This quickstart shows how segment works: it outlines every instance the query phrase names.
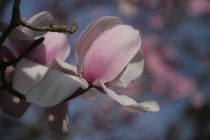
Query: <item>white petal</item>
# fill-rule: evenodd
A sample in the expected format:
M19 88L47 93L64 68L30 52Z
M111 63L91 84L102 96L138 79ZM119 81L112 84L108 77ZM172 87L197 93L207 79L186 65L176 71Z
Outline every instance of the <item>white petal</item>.
M134 113L147 113L149 111L155 112L159 111L159 105L154 101L149 101L141 103L138 103L134 100L124 95L118 95L114 92L106 87L102 82L98 81L101 85L103 89L111 98L115 100L120 104L127 110Z
M84 89L88 88L88 84L85 79L81 78L81 77L65 74L57 70L53 69L52 69L47 72L47 73L38 84L33 87L26 95L26 99L30 102L42 107L49 107L54 106L62 102L63 101L75 92L80 87Z
M113 86L126 88L128 86L134 82L142 73L144 68L144 56L142 51L138 51L137 53L127 66L125 70L125 71L122 76Z
M21 93L25 95L29 90L31 88L42 78L45 73L47 69L48 68L44 66L39 64L23 58L16 66L15 75L14 74L13 84L13 88L20 92Z
M49 68L50 69L55 69L62 72L66 74L74 75L77 76L77 68L75 66L71 65L69 65L69 64L62 61L58 59L53 59L53 60Z
M94 89L89 89L88 91L81 95L81 97L82 97L87 100L91 101L96 99L98 96L98 91Z
M51 107L45 108L45 114L47 121L49 127L51 131L57 134L62 136L66 136L68 134L69 126L69 115L68 106L68 102L63 102L65 103L61 103L53 107Z

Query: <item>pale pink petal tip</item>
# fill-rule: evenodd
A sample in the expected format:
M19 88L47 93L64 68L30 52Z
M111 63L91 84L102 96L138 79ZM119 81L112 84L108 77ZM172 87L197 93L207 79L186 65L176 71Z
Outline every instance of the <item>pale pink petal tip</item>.
M131 84L136 81L137 77L138 79L139 77L142 73L144 68L144 57L143 52L139 50L137 53L127 66L126 69L120 79L115 83L114 84L113 86L116 87L121 87L125 88Z
M154 101L149 101L141 103L138 103L134 100L124 95L118 95L114 92L106 87L102 82L98 81L101 85L103 89L109 96L120 104L127 110L134 113L148 113L146 112L151 111L155 112L159 111L159 105Z

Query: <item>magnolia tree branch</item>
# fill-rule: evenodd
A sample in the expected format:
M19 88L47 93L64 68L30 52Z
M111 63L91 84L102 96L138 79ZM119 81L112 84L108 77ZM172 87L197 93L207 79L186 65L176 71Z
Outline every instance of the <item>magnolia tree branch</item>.
M7 83L5 71L7 67L8 66L2 66L0 67L1 79L2 83L5 89L10 93L20 98L21 99L25 99L25 95L24 95L20 93L16 90L14 89ZM4 62L3 58L1 56L0 58L0 62Z
M77 30L78 26L78 25L76 22L72 24L71 28L70 29L65 25L61 23L57 24L53 24L48 26L40 27L42 26L36 26L29 23L27 23L21 20L20 12L19 8L20 2L20 0L14 0L14 3L13 8L11 21L9 25L6 29L2 34L0 38L0 49L7 37L8 37L12 30L21 25L25 27L29 28L35 31L42 31L61 32L66 32L70 34L72 34ZM5 72L7 67L16 63L17 63L24 57L29 53L41 43L44 41L44 37L41 37L33 42L22 54L15 59L11 61L6 62L0 54L0 71L1 79L3 86L0 86L0 90L4 90L5 89L10 93L22 99L26 100L25 97L25 95L12 88L11 86L12 85L7 83L6 76ZM74 98L84 93L89 90L93 86L89 86L88 89L82 90L84 89L79 88L75 93L65 100L66 101Z
M20 0L15 0L13 7L12 16L12 17L11 21L9 25L6 29L2 34L0 38L0 49L2 45L13 29L19 26L20 26L21 22L20 13L19 7L20 3Z
M79 88L76 92L64 100L63 102L70 100L77 97L78 96L82 95L83 94L93 87L92 85L88 85L90 86L86 89Z
M47 26L42 27L40 26L36 26L29 23L27 23L23 21L21 21L21 25L25 27L29 28L35 31L46 31L57 32L61 33L59 32L68 32L69 34L73 34L77 29L78 28L78 24L75 22L72 24L71 29L67 28L69 27L67 26L62 23L54 24Z

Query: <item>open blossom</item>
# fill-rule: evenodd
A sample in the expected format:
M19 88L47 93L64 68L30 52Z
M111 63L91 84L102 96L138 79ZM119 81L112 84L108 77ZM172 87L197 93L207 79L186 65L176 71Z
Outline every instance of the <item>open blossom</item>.
M30 77L27 81L24 76L17 79L12 78L18 69L18 65L14 66L6 71L8 83L16 80L16 82L22 82L22 87L19 87L18 91L24 94L26 94L30 88L34 86L42 77L50 63L55 57L63 61L67 58L70 52L70 46L68 43L67 37L64 33L41 32L36 32L31 30L27 28L23 28L20 30L16 28L13 30L4 44L1 48L0 52L2 56L3 56L5 60L9 61L14 59L25 51L25 49L29 47L31 43L41 36L45 37L45 41L37 47L22 60L28 61L28 66L21 69L24 71L28 71L32 74L34 74L34 77ZM18 118L22 116L28 108L30 104L24 100L21 100L17 97L12 95L6 91L1 91L0 96L0 106L2 111L11 116ZM54 121L48 122L50 128L55 132L60 134L60 131L65 131L61 129L67 129L68 123L68 103L59 104L52 108L45 108L46 115L51 114L59 115L58 118L66 120L67 123L65 124L58 119L54 119ZM46 12L41 12L30 18L27 22L39 26L43 26L50 25L54 23L53 19L50 13ZM41 67L43 71L36 72L34 73L33 68L33 63L35 62L41 65L35 68ZM0 31L3 32L8 25L7 23L0 22ZM11 69L16 70L11 72ZM13 86L16 85L14 81Z
M84 30L79 39L76 46L75 51L76 58L78 63L77 68L57 59L54 59L51 65L41 80L26 93L26 99L30 102L43 107L52 107L62 102L71 95L76 92L78 88L87 89L91 86L100 91L105 93L124 107L127 111L138 113L145 113L149 111L158 111L160 106L154 101L147 101L142 103L138 103L134 100L124 95L118 95L108 87L118 87L125 88L136 80L141 74L143 70L144 62L143 54L140 50L141 39L138 31L127 25L123 25L119 18L113 17L102 17L93 22ZM22 60L18 65L18 71L16 71L13 83L15 88L18 90L23 86L22 83L17 80L21 77L32 76L32 77L37 74L22 70L28 67L28 60ZM90 90L81 96L85 98L91 100L96 98L97 93ZM35 72L42 71L39 64L34 63L33 71Z

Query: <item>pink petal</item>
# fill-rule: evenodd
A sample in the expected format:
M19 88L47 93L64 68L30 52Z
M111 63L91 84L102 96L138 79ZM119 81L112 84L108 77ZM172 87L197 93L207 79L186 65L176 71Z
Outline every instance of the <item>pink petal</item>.
M141 41L140 36L138 31L133 29L132 27L125 25L120 25L112 28L101 33L92 44L85 57L84 64L84 76L88 81L89 82L93 83L94 81L98 79L104 83L108 82L115 78L122 71L135 55L138 51L139 50Z
M26 59L27 58L41 64L45 65L49 65L50 62L55 58L59 59L63 61L69 56L70 50L70 46L68 42L67 36L65 34L61 33L55 33L49 32L44 35L45 39L43 43L42 44L44 45L41 45L34 49L33 52L28 55L27 55Z
M22 116L26 111L28 108L30 104L27 102L23 100L22 100L15 96L5 90L1 91L0 92L0 106L3 112L13 117L18 118L22 117ZM7 78L7 82L12 82L14 75L14 71L10 73Z
M25 95L34 85L38 83L43 76L47 70L47 67L44 66L31 61L23 58L16 66L15 75L14 74L13 84L13 88Z
M94 89L89 89L88 91L81 95L81 97L85 99L90 101L95 100L98 96L98 91Z
M85 79L81 78L81 77L65 74L57 70L53 69L49 70L42 80L31 89L26 95L26 99L30 102L42 107L49 107L54 106L60 103L75 92L80 87L84 89L88 88L88 84Z
M69 115L68 106L68 102L63 102L65 103L61 103L53 107L51 107L45 108L45 114L47 121L48 125L52 132L54 132L54 133L62 136L66 136L68 135L69 125Z
M126 70L125 71L122 76L117 83L116 83L113 85L117 87L121 87L125 88L131 84L142 74L144 66L144 56L142 51L138 51L137 53L127 66Z
M45 11L43 12L41 12L35 15L28 20L27 23L30 23L37 26L46 26L50 25L54 23L52 15L49 12ZM38 37L36 36L41 36L47 32L44 32L34 31L28 28L24 27L23 26L22 32L33 38Z
M147 101L142 103L138 103L134 100L124 95L118 95L114 92L106 87L101 81L96 81L99 83L100 83L103 89L109 96L120 104L127 110L134 113L147 113L149 111L155 112L159 111L159 105L154 101Z
M115 17L107 16L108 17L103 17L96 20L92 22L92 23L88 25L82 33L76 45L75 49L75 53L78 64L78 70L80 75L81 70L82 60L85 56L87 52L91 46L91 45L95 39L96 39L99 34L105 30L109 29L117 25L122 24L121 20L119 18Z

